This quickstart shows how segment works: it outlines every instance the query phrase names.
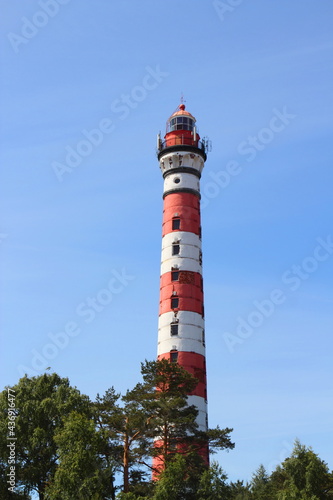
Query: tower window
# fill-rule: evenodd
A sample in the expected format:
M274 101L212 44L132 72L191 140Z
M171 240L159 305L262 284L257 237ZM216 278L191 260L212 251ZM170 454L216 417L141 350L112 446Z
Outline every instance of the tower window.
M180 218L173 218L172 221L172 230L179 230L180 228Z
M171 362L175 362L175 364L178 360L178 351L171 351L170 354L170 360Z
M202 330L202 343L204 347L205 345L205 330Z
M179 305L179 298L177 297L172 297L171 300L171 309L177 309Z
M179 243L173 243L172 246L172 255L178 255L180 251L180 247Z
M179 272L178 270L176 271L172 271L171 274L171 280L174 281L178 281L179 279Z
M178 323L171 323L170 328L170 335L173 336L177 336L178 334Z

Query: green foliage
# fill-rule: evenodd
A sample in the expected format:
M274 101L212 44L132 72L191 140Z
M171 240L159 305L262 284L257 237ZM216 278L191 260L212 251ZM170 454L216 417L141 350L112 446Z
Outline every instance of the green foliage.
M165 359L157 361L146 361L141 364L141 371L143 378L143 382L145 387L155 392L155 387L161 395L166 394L170 397L185 397L197 387L198 380L186 370L176 363L173 363Z
M75 410L88 414L90 410L90 403L88 398L80 394L78 390L70 386L67 378L60 378L56 373L29 378L26 376L20 379L18 383L12 389L15 396L15 403L17 416L15 430L17 439L16 444L16 460L17 480L18 488L22 486L26 494L34 490L38 492L40 498L43 499L46 486L52 480L56 470L58 457L56 444L54 439L55 435L63 425L64 420L71 412ZM7 389L0 394L0 459L2 468L4 468L7 460L6 438L7 434L5 430L7 423Z
M222 429L218 426L213 429L208 429L206 434L206 438L209 444L210 453L215 453L217 450L232 449L234 448L235 444L231 442L230 435L229 435L233 430L232 428L228 428Z
M98 396L95 404L96 422L99 428L103 431L106 438L106 444L118 467L123 469L123 488L125 493L129 492L129 486L130 474L140 474L136 466L144 459L147 454L147 448L148 444L147 435L147 428L149 417L146 412L142 410L139 400L122 398L125 403L120 407L120 395L115 392L114 388L110 388L102 398Z
M173 455L177 452L177 446L180 441L185 444L190 441L189 436L195 436L198 427L196 420L198 412L195 406L188 406L187 401L187 395L197 386L197 380L180 365L164 360L154 362L145 362L142 366L143 384L139 384L126 396L135 399L137 395L143 409L150 416L149 425L149 437L154 438L160 438L160 444L155 446L151 440L151 455L157 455L162 458L165 464L172 459Z
M67 419L63 427L55 436L55 441L58 447L59 459L59 465L55 473L54 479L47 491L47 498L50 500L71 500L76 497L79 500L89 500L93 498L106 500L107 499L112 499L114 495L113 480L113 469L112 464L108 463L101 453L103 449L103 437L101 433L97 432L93 420L84 415L73 412Z
M181 455L176 455L168 464L164 471L162 473L156 486L156 490L152 500L190 500L193 496L193 490L190 486L187 479L187 466L185 458Z
M147 500L152 497L149 497L138 496L134 493L132 492L126 493L122 492L116 497L117 499L118 500Z
M200 480L196 494L196 500L227 500L230 496L230 489L226 482L227 477L222 468L215 462L213 462L209 469L204 470L201 476Z
M250 485L246 484L245 486L243 481L238 480L235 482L231 482L229 488L229 497L226 497L235 500L252 500L253 497L250 491Z
M114 388L109 389L103 398L97 397L96 405L97 425L107 433L110 446L113 446L113 454L123 471L123 491L128 494L134 488L139 491L138 484L130 484L130 477L134 478L140 473L138 465L144 465L151 456L157 455L163 457L165 464L172 459L173 455L177 453L177 446L181 440L183 444L191 440L197 429L196 417L197 413L196 407L187 405L187 395L197 384L196 379L179 365L166 360L142 363L143 382L138 384L122 398L115 392ZM154 438L162 436L160 447L156 446Z
M217 463L213 463L211 467L207 468L201 466L201 469L193 470L187 456L175 455L172 460L168 462L157 483L153 500L227 500L231 498L229 492L230 488L226 482L227 477L223 470Z
M232 429L222 429L218 427L205 432L199 432L196 420L198 412L197 407L188 405L187 397L197 386L198 380L178 364L164 360L143 363L141 370L143 377L143 383L137 384L134 389L126 394L123 401L136 405L136 410L142 411L146 416L146 436L148 440L146 448L150 438L150 455L160 457L165 465L173 459L174 455L183 452L187 455L194 452L198 453L209 444L210 451L226 449L231 449L235 446L231 441L229 435ZM178 446L182 442L182 449ZM156 438L159 440L157 445Z
M122 397L112 387L94 403L70 385L68 380L55 374L45 374L38 377L23 377L11 390L15 397L15 449L16 487L14 492L9 492L6 477L8 470L8 393L6 389L0 395L0 498L4 500L30 500L31 492L37 492L41 500L115 500L114 476L119 472L123 472L122 492L118 493L116 500L333 500L333 477L326 464L309 448L296 441L291 455L269 475L262 464L254 473L250 485L239 481L228 484L226 475L216 462L208 469L198 452L209 443L211 449L231 449L235 446L230 440L231 429L211 429L206 432L199 432L196 425L197 408L187 405L187 395L196 386L197 380L177 364L164 360L156 362L145 362L142 366L143 381ZM149 459L156 455L164 459L164 469L157 481L152 481Z
M256 472L253 474L251 484L251 489L253 496L254 500L270 500L271 496L271 487L269 481L269 476L266 470L263 465L260 465Z
M30 500L30 496L27 490L23 485L19 485L15 489L15 491L8 491L10 486L7 482L8 478L7 473L8 475L8 468L6 463L2 462L0 464L0 500Z
M306 447L296 440L294 446L291 456L284 461L279 471L284 479L282 487L277 496L278 500L324 500L330 497L328 495L329 490L330 476L327 464L321 460L311 449Z

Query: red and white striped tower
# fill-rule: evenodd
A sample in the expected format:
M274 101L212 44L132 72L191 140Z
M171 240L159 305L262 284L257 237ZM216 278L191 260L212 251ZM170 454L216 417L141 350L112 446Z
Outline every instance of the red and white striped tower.
M207 431L207 399L203 291L200 204L200 179L206 156L205 142L201 141L197 130L195 117L185 110L185 105L181 104L168 120L166 134L163 141L158 135L158 158L164 179L161 271L160 284L160 297L158 339L158 359L167 359L178 363L197 378L199 382L195 390L188 398L188 404L197 406L198 412L197 422L200 430ZM201 451L204 459L208 465L208 446Z

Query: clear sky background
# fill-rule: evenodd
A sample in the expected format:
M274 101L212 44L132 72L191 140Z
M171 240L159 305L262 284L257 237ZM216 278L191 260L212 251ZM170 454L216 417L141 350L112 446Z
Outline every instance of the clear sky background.
M231 480L248 480L261 462L270 471L289 454L296 436L333 467L332 422L332 304L333 253L332 204L332 24L333 6L331 0L274 1L262 0L227 0L223 2L184 0L155 1L60 0L55 3L44 0L2 0L1 44L2 50L1 106L2 119L0 251L2 255L1 386L16 383L24 371L35 375L50 367L92 398L113 385L122 392L140 380L140 361L156 357L163 183L155 153L156 136L179 103L183 91L187 109L196 116L200 134L213 141L202 178L203 257L204 271L209 407L209 425L234 428L235 450L216 455ZM95 300L95 311L88 300Z

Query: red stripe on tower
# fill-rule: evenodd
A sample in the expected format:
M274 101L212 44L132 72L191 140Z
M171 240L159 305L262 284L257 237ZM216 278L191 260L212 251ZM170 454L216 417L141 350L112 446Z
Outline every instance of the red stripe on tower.
M158 135L158 157L164 180L161 271L158 341L158 359L168 359L181 365L199 380L197 387L188 397L189 403L195 405L198 410L197 422L199 430L206 431L208 426L207 421L207 392L205 350L204 309L202 269L202 255L200 209L200 179L206 156L206 142L201 140L197 130L195 117L185 110L185 105L181 104L168 120L166 134L163 141ZM209 463L208 447L203 447L202 455L206 463ZM157 456L152 464L156 467L160 467L161 463Z

